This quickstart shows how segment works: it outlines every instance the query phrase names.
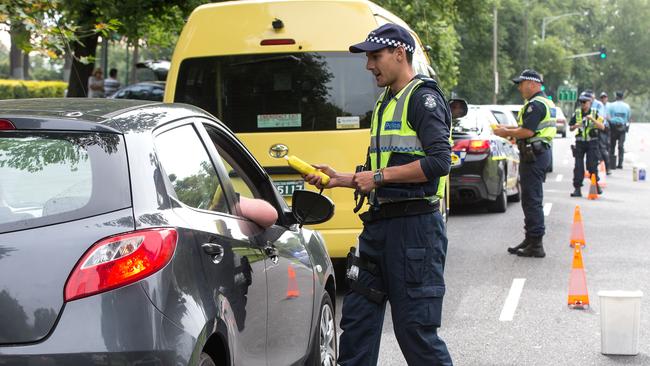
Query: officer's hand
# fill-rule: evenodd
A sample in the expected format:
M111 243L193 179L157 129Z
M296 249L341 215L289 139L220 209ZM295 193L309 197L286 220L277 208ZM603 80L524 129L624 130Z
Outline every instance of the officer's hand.
M501 137L505 137L504 138L508 136L507 132L505 128L500 127L493 130L494 134Z
M313 166L330 177L330 180L327 185L323 185L321 179L320 175L314 174L308 174L303 177L306 182L315 186L319 189L327 188L331 188L336 186L336 182L337 172L332 168L327 165L319 165L313 164Z
M373 178L374 172L370 171L363 171L354 174L353 179L353 184L355 188L365 193L368 193L374 189L375 187L374 179Z

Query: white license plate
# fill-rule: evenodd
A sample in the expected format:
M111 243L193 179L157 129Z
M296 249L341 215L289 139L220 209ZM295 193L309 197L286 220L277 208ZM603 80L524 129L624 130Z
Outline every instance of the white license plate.
M304 189L304 180L293 180L291 181L274 181L273 183L278 191L282 196L292 196L295 191Z

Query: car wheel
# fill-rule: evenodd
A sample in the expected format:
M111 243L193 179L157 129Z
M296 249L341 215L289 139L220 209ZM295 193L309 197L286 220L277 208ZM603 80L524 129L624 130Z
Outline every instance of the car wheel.
M333 306L329 294L324 292L320 308L318 324L318 329L315 335L311 352L309 359L308 365L313 366L336 366L337 352L337 337Z
M499 193L494 201L488 202L487 208L489 212L501 213L506 212L507 208L507 204L506 177L504 171L501 174L501 188Z
M198 365L201 366L216 366L215 362L212 359L209 355L208 353L202 352L199 359Z
M519 181L517 183L517 193L508 197L508 201L511 202L520 202L521 200L521 185Z

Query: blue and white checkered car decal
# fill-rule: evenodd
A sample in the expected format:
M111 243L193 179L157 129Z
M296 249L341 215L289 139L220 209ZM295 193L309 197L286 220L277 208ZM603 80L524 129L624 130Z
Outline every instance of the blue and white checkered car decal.
M387 38L377 37L367 37L366 42L378 43L379 44L395 47L401 46L405 48L405 50L411 53L414 53L415 49L413 46L411 46L399 41Z

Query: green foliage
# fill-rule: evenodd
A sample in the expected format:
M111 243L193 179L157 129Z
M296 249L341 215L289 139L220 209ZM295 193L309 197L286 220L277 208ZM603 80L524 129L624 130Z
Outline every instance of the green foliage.
M68 84L61 81L34 81L12 80L0 80L0 99L11 99L34 98L44 98L63 97Z

